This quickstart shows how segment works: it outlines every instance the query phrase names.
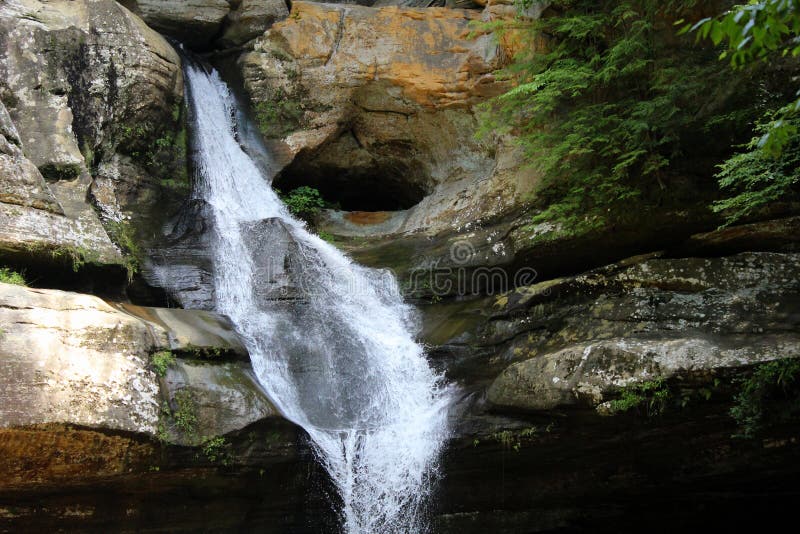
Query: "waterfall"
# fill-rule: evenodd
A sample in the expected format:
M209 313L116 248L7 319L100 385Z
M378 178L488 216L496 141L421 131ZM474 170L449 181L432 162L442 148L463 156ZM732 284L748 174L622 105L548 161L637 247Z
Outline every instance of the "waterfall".
M185 61L192 131L192 155L197 174L194 199L204 203L210 223L209 251L216 310L229 316L247 345L258 380L284 415L308 431L317 457L336 485L342 503L339 511L343 530L349 533L415 532L426 531L423 507L436 471L439 454L448 435L447 414L452 392L428 364L422 347L414 341L415 310L403 301L395 279L389 273L356 265L336 248L308 231L306 225L293 217L270 186L270 182L240 144L248 141L239 134L238 109L231 92L216 72Z

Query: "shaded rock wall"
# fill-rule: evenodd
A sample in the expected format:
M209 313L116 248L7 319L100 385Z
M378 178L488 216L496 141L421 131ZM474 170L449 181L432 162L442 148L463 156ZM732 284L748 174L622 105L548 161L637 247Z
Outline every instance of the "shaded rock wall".
M163 188L156 167L161 166L174 177L181 166L180 156L171 165L160 165L156 160L165 151L180 152L176 131L179 127L183 89L179 58L163 38L114 1L46 2L18 0L0 6L0 97L8 114L2 112L6 141L16 138L15 149L5 148L4 162L14 157L19 170L10 176L15 190L25 183L38 191L23 203L17 194L2 198L0 249L11 258L22 258L22 263L49 262L66 257L97 264L123 264L122 253L133 255L127 244L136 231L126 227L133 211L143 219L163 211L170 188ZM36 167L45 181L35 174L26 160ZM8 183L8 173L1 178ZM25 172L29 178L18 179Z

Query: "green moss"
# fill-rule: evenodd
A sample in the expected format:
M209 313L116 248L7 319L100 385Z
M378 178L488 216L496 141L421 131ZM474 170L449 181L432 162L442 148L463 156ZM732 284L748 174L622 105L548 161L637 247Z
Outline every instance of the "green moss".
M176 407L171 414L175 427L185 435L190 438L195 438L196 436L198 421L194 397L190 391L183 389L176 392L173 399Z
M283 91L278 91L268 100L257 103L254 109L256 120L262 134L269 138L279 138L299 128L305 111L300 101L294 99Z
M25 286L27 285L23 275L9 268L5 267L0 267L0 282L10 284Z
M124 255L124 263L128 276L128 280L131 281L133 277L139 270L142 256L142 252L135 237L135 231L128 221L114 221L110 220L106 222L105 226L109 236L114 243L119 246Z
M98 252L81 246L53 246L42 243L26 244L25 247L26 251L33 255L47 255L52 259L59 262L63 262L71 266L73 271L77 272L87 264L99 264L100 256Z
M334 235L324 231L318 231L317 234L320 238L327 242L331 244L335 244L336 242L336 238Z
M203 347L195 346L190 344L183 348L177 349L176 350L180 355L181 357L196 360L205 360L216 361L228 359L234 359L236 355L234 349L219 347Z
M119 148L143 166L154 176L162 180L162 184L171 189L177 189L180 183L180 189L188 189L189 179L187 164L187 139L186 124L183 101L178 101L173 104L171 112L171 121L167 119L164 123L146 122L133 125L122 123L118 125L117 136L119 143Z
M553 427L553 423L549 423L543 430L536 426L534 426L515 431L511 430L506 430L494 433L489 436L491 440L500 443L503 449L509 449L515 452L519 452L525 443L529 443L542 433L550 433ZM473 439L473 447L477 447L480 443L480 439Z

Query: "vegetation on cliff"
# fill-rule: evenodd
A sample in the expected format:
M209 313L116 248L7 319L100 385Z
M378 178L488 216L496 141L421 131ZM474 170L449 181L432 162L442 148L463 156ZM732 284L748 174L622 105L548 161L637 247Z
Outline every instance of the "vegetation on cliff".
M749 45L733 53L734 62L743 68L733 69L718 57L726 34L729 47L740 48L741 42L733 38L735 14L701 20L699 39L675 26L686 20L698 20L709 8L694 0L644 1L615 0L601 5L585 0L556 0L549 15L523 26L522 35L529 43L502 74L516 81L516 87L484 106L483 131L507 131L516 134L530 163L539 170L545 179L535 202L540 211L535 221L561 221L580 232L615 222L631 203L657 205L675 201L689 176L691 188L706 187L716 165L723 164L718 177L734 198L714 205L734 219L746 215L762 204L785 195L797 181L795 128L785 104L795 90L786 82L793 66L790 60L777 58L770 64L754 60L780 48L792 55L798 51L780 43L797 33L796 25L787 33L782 26L760 31L776 23L770 18L756 18ZM772 132L771 154L753 154L753 149L765 145L764 138L746 145L760 122ZM784 129L774 131L772 117L783 120ZM747 151L726 161L743 142ZM701 38L712 35L714 43ZM798 17L796 6L790 15Z

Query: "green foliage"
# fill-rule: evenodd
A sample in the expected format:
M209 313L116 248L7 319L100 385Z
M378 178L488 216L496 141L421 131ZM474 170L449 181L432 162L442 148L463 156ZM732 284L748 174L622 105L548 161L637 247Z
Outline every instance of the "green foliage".
M536 425L516 431L506 430L494 433L489 436L491 440L500 443L503 449L509 449L519 453L524 443L533 441L543 431ZM542 430L546 433L551 433L554 423L550 423ZM475 438L472 443L473 447L477 447L480 443L480 439Z
M172 411L172 416L175 426L186 435L191 437L195 435L197 427L198 421L196 413L196 408L193 396L188 390L183 389L176 392L173 399L176 406L176 410Z
M186 190L190 184L187 168L187 136L183 101L174 102L171 113L171 121L167 119L161 123L150 121L132 125L121 122L117 125L117 136L120 144L119 148L143 166L153 175L161 179L161 185L173 189Z
M182 357L200 360L217 360L229 357L233 357L234 353L233 349L218 347L202 347L189 344L187 347L178 350Z
M734 193L732 197L716 203L712 209L726 213L727 225L751 214L760 207L785 197L797 184L800 171L798 170L800 119L800 89L796 89L791 102L779 104L767 109L757 129L758 135L751 140L744 152L735 155L723 163L717 176L721 187ZM800 53L800 4L795 0L761 0L739 5L715 18L706 18L693 25L684 25L682 32L695 31L698 39L709 39L716 45L725 45L720 59L729 59L733 69L752 69L754 65L782 57L797 57Z
M511 449L518 453L521 448L521 442L517 438L513 432L509 430L498 432L491 435L491 438L496 441L499 442L504 449Z
M223 465L230 465L232 460L231 447L224 437L218 436L204 441L201 446L202 453L211 463L220 463Z
M722 212L726 217L726 224L730 224L750 215L769 203L786 198L794 192L800 180L800 137L796 136L783 144L781 154L772 155L760 149L761 136L753 138L744 151L731 157L719 166L720 170L717 175L721 187L726 190L732 192L734 196L714 203L712 209L717 212ZM760 126L760 132L772 128L770 123ZM800 120L794 119L792 123L800 126Z
M155 373L160 377L166 376L168 368L176 363L176 359L171 351L161 351L153 354L151 362Z
M325 207L325 203L318 189L307 186L301 186L284 195L280 195L282 200L292 214L305 220L311 222L321 209Z
M740 388L730 413L739 426L740 430L736 437L752 438L766 428L800 417L800 359L782 359L759 365L750 377L739 382Z
M635 409L640 412L644 408L644 414L648 417L659 415L664 411L670 398L670 390L662 378L630 385L623 388L619 398L610 402L609 407L612 413L624 413Z
M724 107L735 74L716 61L716 53L686 37L674 38L662 29L663 23L689 13L695 1L617 0L601 3L584 0L556 0L552 7L559 13L531 23L523 32L529 44L501 74L517 85L483 107L481 135L509 132L515 135L532 167L544 177L536 197L540 211L533 222L560 222L573 233L581 233L606 226L631 213L630 202L658 204L668 192L674 166L692 146L685 140L713 123L716 129L741 130L749 119L746 113L731 113ZM716 106L705 105L709 98L717 99ZM547 45L535 44L546 38Z
M27 285L23 275L9 268L5 267L0 267L0 282L10 284L25 286Z
M725 49L720 56L721 59L729 58L731 65L735 68L741 69L759 61L767 60L775 56L786 56L797 57L800 53L800 3L796 0L754 0L742 5L738 5L716 18L706 18L693 25L685 25L682 32L696 31L698 38L708 38L716 45L725 44ZM798 89L792 102L781 107L757 140L756 147L773 156L779 155L788 141L798 133L798 123L789 120L800 112L800 89Z

